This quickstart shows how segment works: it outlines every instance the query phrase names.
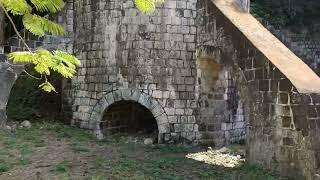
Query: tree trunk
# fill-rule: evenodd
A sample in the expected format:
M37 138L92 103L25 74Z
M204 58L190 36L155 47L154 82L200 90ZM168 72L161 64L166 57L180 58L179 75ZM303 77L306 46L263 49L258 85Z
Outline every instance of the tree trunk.
M3 70L5 69L4 66L4 61L3 63L4 58L3 54L4 34L4 27L5 29L4 22L4 16L5 16L3 11L0 7L0 127L4 125L5 124L6 116L5 110L6 106L5 99L3 94L5 94L7 93L2 91L6 88L4 88L4 85L2 81L4 78Z
M21 67L13 67L9 64L6 62L6 58L3 51L3 47L5 42L5 15L1 8L0 10L0 127L4 127L6 123L7 118L6 113L7 102L8 102L11 90L19 74L22 72L23 68Z
M17 69L13 68L7 63L0 60L0 127L3 127L6 123L7 118L6 113L7 104L10 96L11 90L17 78L21 71L17 71Z
M3 47L4 41L5 39L4 35L5 29L5 15L2 9L0 7L0 53L2 53L2 50L1 50Z

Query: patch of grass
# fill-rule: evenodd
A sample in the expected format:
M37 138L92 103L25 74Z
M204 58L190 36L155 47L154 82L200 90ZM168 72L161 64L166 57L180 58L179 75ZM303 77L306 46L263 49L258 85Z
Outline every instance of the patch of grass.
M238 169L237 170L237 174L235 174L235 178L236 177L240 179L246 179L251 180L258 179L262 177L266 180L275 180L280 179L280 178L273 176L271 173L260 168L259 167L246 164L245 164Z
M94 162L95 163L95 167L98 168L110 168L112 164L112 161L109 159L108 159L100 156L96 158Z
M157 151L163 153L185 153L190 151L191 150L187 148L182 146L165 145L161 145L157 144L156 145L152 145L146 146L146 152L153 152Z
M30 159L26 157L21 157L20 160L19 160L21 165L26 165L31 164L32 161Z
M32 163L32 159L31 158L34 152L34 148L40 145L40 144L44 144L43 135L43 130L40 130L35 127L36 128L26 129L19 128L12 132L5 132L3 131L1 132L2 136L1 141L2 145L2 149L0 151L0 170L1 172L8 171L15 166L21 165L23 166Z
M165 179L169 180L200 179L231 180L235 179L244 180L272 180L281 179L268 172L254 166L250 166L245 163L243 165L233 168L228 168L211 165L186 158L187 154L196 150L196 149L187 148L182 146L166 145L147 145L132 143L128 143L126 138L120 138L108 139L101 141L97 140L91 132L76 128L61 125L53 126L49 126L52 128L39 128L35 123L34 128L28 129L17 129L14 133L0 132L0 147L0 172L10 171L12 167L26 165L32 163L34 152L51 149L41 148L37 148L37 145L42 144L46 145L44 139L53 136L59 138L63 141L62 145L68 144L69 146L64 147L66 152L76 152L78 157L76 159L87 163L81 164L82 168L74 168L71 164L78 164L80 161L65 161L51 165L50 172L56 174L53 176L59 176L59 179L77 177L81 174L89 175L86 178L94 180L105 179ZM242 148L235 146L229 148L235 151ZM90 169L90 174L82 172L88 168ZM68 156L63 158L70 159ZM62 156L69 153L63 153Z
M64 161L60 163L53 166L54 167L50 170L53 172L58 173L66 173L71 167L70 163L68 161Z
M91 177L91 180L103 180L104 178L100 176L95 176Z
M188 148L176 146L169 146L159 145L147 146L136 144L125 143L123 144L117 144L117 149L110 158L98 157L95 161L96 167L103 169L107 168L110 169L110 179L168 179L172 180L181 179L211 179L213 178L219 180L237 179L242 180L275 180L279 178L254 166L243 165L235 168L228 168L217 166L207 164L189 159L185 157L187 153L194 150Z
M63 138L70 139L77 142L96 142L97 140L95 136L89 131L84 130L79 128L67 126L64 126L60 128L57 128L56 133L57 131L57 137L59 138Z
M43 140L44 135L44 131L40 129L37 127L33 127L29 129L23 128L19 128L12 132L5 135L4 142L5 145L12 148L15 148L21 145L21 143L26 144L31 144L36 147L42 147L46 145L44 139Z
M71 145L71 149L75 152L79 152L77 153L82 152L90 152L90 149L81 144L77 143L72 143Z
M10 165L3 161L0 161L0 173L6 172L10 169Z

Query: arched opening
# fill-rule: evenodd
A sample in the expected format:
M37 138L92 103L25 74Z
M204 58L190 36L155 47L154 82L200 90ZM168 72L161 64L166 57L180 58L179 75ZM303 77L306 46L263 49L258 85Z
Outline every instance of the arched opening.
M106 136L113 135L120 135L124 134L137 137L146 138L152 138L155 143L157 141L158 131L157 122L151 111L145 107L138 103L133 101L120 101L114 103L107 108L104 113L100 127L102 131Z

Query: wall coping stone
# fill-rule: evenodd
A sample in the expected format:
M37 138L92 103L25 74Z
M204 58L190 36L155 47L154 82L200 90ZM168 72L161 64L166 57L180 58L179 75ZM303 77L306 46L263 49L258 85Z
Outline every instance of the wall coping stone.
M235 6L234 0L212 0L213 4L232 22L265 57L272 63L287 77L300 93L320 93L320 79L316 73L307 65L291 51L279 40L270 32L257 20L250 14L239 11L239 8Z

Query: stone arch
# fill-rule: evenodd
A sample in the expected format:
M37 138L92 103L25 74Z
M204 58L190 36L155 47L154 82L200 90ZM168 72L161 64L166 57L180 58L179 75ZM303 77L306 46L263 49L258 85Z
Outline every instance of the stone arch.
M100 125L102 119L105 111L113 104L120 101L131 101L136 102L143 106L150 111L153 115L157 123L159 135L158 133L158 142L163 144L165 134L169 134L170 132L169 120L162 106L158 101L148 94L145 93L140 90L134 89L120 89L108 93L103 96L94 107L92 114L90 116L90 123L95 132L96 136L100 139L105 138L101 130Z

